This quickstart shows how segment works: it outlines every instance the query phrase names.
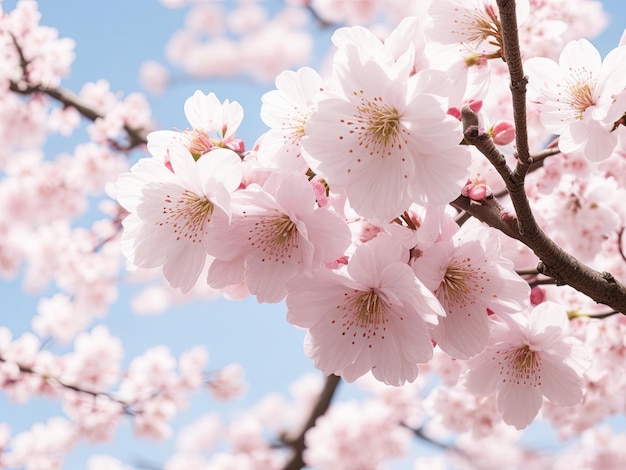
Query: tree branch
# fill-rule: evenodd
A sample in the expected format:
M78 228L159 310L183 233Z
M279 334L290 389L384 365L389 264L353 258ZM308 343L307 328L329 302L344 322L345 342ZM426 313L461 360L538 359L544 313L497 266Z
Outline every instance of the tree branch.
M341 380L339 376L332 374L327 377L324 385L317 402L313 408L306 422L296 437L292 439L286 440L286 444L290 446L294 452L291 458L284 467L284 470L301 470L305 465L303 458L303 453L306 447L305 442L305 433L314 426L317 419L324 414L325 414L329 407L333 397Z
M18 363L11 361L16 365L21 373L33 375L41 378L46 383L52 385L57 385L62 388L91 396L94 398L100 397L104 397L122 406L124 413L130 416L136 415L137 413L130 404L122 400L116 398L110 394L105 392L100 392L84 389L78 386L66 383L57 377L56 377L41 373L29 367L24 366ZM9 361L0 356L0 363Z
M56 100L65 106L70 106L74 108L84 117L92 121L99 119L103 119L104 115L96 111L83 101L76 95L70 91L60 88L52 88L39 84L17 83L11 80L10 85L10 90L17 93L25 95L40 93L44 94ZM136 129L125 124L124 129L128 137L128 150L147 143L147 133L145 129Z
M28 68L29 62L25 57L16 37L11 35L15 47L20 58L20 66L22 70L23 79L18 82L11 80L9 83L9 89L14 92L19 94L26 95L39 93L44 94L54 99L67 107L71 106L77 110L82 116L93 122L104 117L103 115L92 108L73 93L67 90L60 88L51 88L43 85L30 83L28 76ZM128 150L147 143L147 131L144 129L137 129L125 124L123 127L128 137Z
M515 0L497 0L500 17L504 57L508 67L510 76L510 86L513 103L513 113L516 135L516 145L518 156L518 167L515 171L522 175L526 173L531 163L527 131L526 98L526 87L528 80L524 74L519 43Z

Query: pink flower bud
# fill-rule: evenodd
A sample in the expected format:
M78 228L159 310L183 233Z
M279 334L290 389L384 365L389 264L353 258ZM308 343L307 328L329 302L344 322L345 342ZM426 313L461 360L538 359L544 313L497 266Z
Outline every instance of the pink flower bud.
M515 138L516 133L514 125L511 121L505 120L500 120L495 123L489 130L489 134L492 136L493 140L496 145L506 145L512 142Z
M460 193L464 196L469 197L473 201L479 202L492 195L492 191L488 184L483 180L479 179L473 181L469 178L466 184L462 189Z
M534 286L531 290L530 297L530 301L533 306L541 303L545 301L546 297L546 293L545 289L540 286Z
M328 195L327 197L326 192L326 187L321 180L317 179L314 179L310 182L315 194L317 202L319 207L323 207L327 205L329 201Z

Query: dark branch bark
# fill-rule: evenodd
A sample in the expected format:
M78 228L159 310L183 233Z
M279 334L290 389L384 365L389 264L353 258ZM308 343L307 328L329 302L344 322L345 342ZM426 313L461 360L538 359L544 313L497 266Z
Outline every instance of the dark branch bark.
M76 95L70 91L59 88L51 88L38 84L18 83L10 81L10 90L16 93L26 95L38 93L44 94L54 99L64 105L73 107L84 117L92 121L99 119L105 117L85 103ZM136 129L125 124L124 129L128 137L128 149L130 149L147 143L147 131L144 129Z
M303 458L303 453L306 447L305 442L305 433L314 426L317 419L327 411L341 379L339 376L330 374L327 378L323 389L306 422L299 433L294 439L288 440L287 444L293 449L293 454L285 466L283 470L301 470L305 465Z
M519 163L517 171L524 175L531 163L527 132L526 99L526 92L527 78L524 74L519 43L515 0L497 0L500 17L504 55L510 73L510 86L513 103L513 112L516 135L516 145Z
M538 272L554 279L557 285L568 285L585 294L597 302L604 304L621 313L626 313L626 288L609 273L595 271L562 249L544 233L535 220L524 186L526 174L533 162L529 152L526 118L526 83L521 60L514 0L498 0L506 62L509 69L515 125L518 162L516 169L512 172L506 163L506 159L496 147L488 134L480 131L477 117L467 106L462 112L465 142L474 146L485 155L503 179L516 212L517 228L510 223L505 226L495 217L498 211L475 211L470 213L490 225L519 240L531 249L541 260L537 268Z
M30 83L28 69L29 62L25 57L22 49L15 36L11 35L13 43L20 58L20 64L22 71L22 81L9 81L9 89L16 93L26 95L40 93L49 96L64 105L73 107L84 117L92 121L95 121L100 118L105 118L102 114L92 108L87 104L80 100L78 96L71 92L60 88L52 88L39 84ZM128 137L128 146L124 150L128 150L147 143L147 131L144 129L137 129L124 124L124 129Z

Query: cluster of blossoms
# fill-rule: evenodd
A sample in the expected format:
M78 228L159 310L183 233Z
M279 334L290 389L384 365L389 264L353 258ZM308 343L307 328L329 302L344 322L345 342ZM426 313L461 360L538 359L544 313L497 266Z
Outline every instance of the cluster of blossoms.
M553 404L572 405L582 401L583 373L589 364L583 345L568 332L566 309L551 302L532 308L529 286L503 255L494 229L467 224L460 229L445 205L464 193L479 204L492 194L487 182L469 168L476 156L464 145L459 110L466 104L479 113L492 75L486 61L502 58L501 32L496 3L477 1L463 7L452 1L434 3L423 18L408 17L382 40L363 27L339 28L331 38L336 48L328 76L322 77L310 67L281 73L276 80L277 89L264 95L261 116L271 129L247 151L234 135L244 115L240 106L197 91L184 105L191 128L183 132L160 131L147 136L151 158L143 159L117 180L115 197L130 214L125 218L122 248L131 266L153 268L161 266L170 285L187 293L198 283L266 302L286 301L288 322L305 329L304 351L321 371L353 381L369 372L381 382L397 386L416 380L420 365L431 361L435 346L453 358L469 361L461 384L475 395L497 395L497 408L505 422L521 429L531 423L543 405L544 397ZM567 96L580 97L583 90L591 90L590 101L560 100L558 113L571 112L573 118L560 122L561 134L584 118L580 106L596 106L598 119L613 125L626 108L621 98L626 82L605 77L615 77L625 48L619 47L604 60L605 75L583 77L586 81L573 81ZM426 44L461 45L459 60L469 65L468 54L481 54L479 71L437 61ZM499 122L488 130L504 146L515 137L512 127ZM567 45L561 58L563 70L578 73L571 63L575 42ZM531 75L531 85L559 87L558 77ZM538 100L541 122L548 122L553 109L548 99ZM528 2L518 3L518 19L522 24L528 16ZM529 70L541 70L538 59L529 59ZM452 30L441 25L453 14ZM585 153L591 160L609 156ZM592 141L589 152L599 150Z

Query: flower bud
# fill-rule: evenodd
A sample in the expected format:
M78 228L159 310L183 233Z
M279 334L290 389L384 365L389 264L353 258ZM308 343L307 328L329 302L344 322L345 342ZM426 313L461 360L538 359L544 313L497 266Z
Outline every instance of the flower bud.
M493 194L491 189L485 180L480 179L474 180L468 179L468 180L464 187L462 188L461 193L464 196L469 197L473 201L478 202L482 201Z
M514 125L511 121L505 120L500 120L495 123L489 130L489 134L492 136L493 140L496 145L506 145L512 142L515 138L516 134Z

